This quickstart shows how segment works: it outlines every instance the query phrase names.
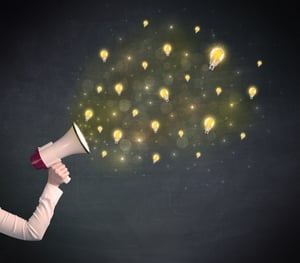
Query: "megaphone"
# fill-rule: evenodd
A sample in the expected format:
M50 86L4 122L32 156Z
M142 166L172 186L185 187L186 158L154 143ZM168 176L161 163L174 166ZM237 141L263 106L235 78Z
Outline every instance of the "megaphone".
M61 138L54 142L51 141L43 146L37 148L33 154L30 159L32 165L37 169L46 169L58 162L63 158L70 155L84 153L90 153L89 147L84 136L74 121L71 128Z

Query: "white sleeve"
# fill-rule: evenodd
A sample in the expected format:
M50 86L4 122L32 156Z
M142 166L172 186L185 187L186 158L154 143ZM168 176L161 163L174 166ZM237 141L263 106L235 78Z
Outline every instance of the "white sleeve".
M56 205L60 198L63 193L61 189L52 185L47 183L44 189L42 194L39 199L39 203L34 212L32 216L27 220L20 217L5 210L0 208L0 233L19 239L33 241L43 240L42 239L49 225L53 215Z

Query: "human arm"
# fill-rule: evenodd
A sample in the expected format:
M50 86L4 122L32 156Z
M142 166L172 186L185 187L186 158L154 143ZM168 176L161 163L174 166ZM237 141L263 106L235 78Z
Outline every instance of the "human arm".
M39 203L34 212L32 216L27 220L22 218L3 209L0 209L0 232L4 234L18 239L32 241L37 241L42 240L45 233L49 225L54 213L54 210L63 192L59 187L62 183L67 183L69 180L69 172L65 165L60 162L52 166L48 171L48 180L41 195L39 199Z

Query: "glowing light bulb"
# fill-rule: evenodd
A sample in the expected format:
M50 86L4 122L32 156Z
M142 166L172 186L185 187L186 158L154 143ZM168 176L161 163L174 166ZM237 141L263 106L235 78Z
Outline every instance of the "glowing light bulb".
M108 153L106 150L103 150L101 153L102 158L106 157Z
M120 83L119 83L115 85L115 90L119 96L120 96L123 90L123 85Z
M246 136L246 133L245 132L241 132L243 133L240 133L240 137L242 141Z
M144 20L143 22L143 26L144 28L148 26L149 25L149 21L148 20Z
M248 93L250 97L250 99L254 99L253 98L257 93L257 88L255 86L251 86L250 88L249 86Z
M93 116L93 111L91 109L87 109L85 112L85 121L86 121L90 120Z
M204 121L205 134L206 133L207 135L214 126L215 124L215 119L211 117L207 117Z
M200 158L201 156L201 152L196 152L196 158Z
M146 70L148 66L148 62L147 61L143 61L142 64L143 69Z
M109 55L109 53L106 49L102 49L99 54L100 54L100 56L103 62L105 63L106 62Z
M261 65L263 64L262 60L258 60L257 63L257 67L263 66Z
M194 30L196 34L200 31L200 26L195 26Z
M102 86L97 86L97 90L96 88L98 94L102 92L103 90Z
M214 70L215 67L221 62L222 62L225 56L225 53L223 49L219 47L216 47L212 49L210 53L210 61L209 70Z
M121 130L118 129L113 132L113 136L115 143L115 144L119 144L118 143L121 139L123 136L123 134Z
M217 87L216 90L217 95L219 96L222 92L222 88L221 87Z
M100 134L103 130L103 127L102 126L98 126L97 129Z
M160 126L160 123L156 120L155 120L151 122L151 128L153 129L154 133L158 133L157 132Z
M160 159L160 155L157 153L153 154L152 157L153 163L155 163L159 161Z
M139 114L139 110L137 109L133 109L132 112L132 116L135 117Z
M167 103L169 100L169 92L167 88L163 88L161 89L160 90L160 94L161 98L163 98Z
M163 47L163 50L167 57L168 56L169 56L172 50L172 46L170 44L166 43Z
M190 75L188 74L186 74L185 77L186 82L189 82L190 78Z
M178 133L179 137L182 138L184 134L184 131L183 130L179 130Z

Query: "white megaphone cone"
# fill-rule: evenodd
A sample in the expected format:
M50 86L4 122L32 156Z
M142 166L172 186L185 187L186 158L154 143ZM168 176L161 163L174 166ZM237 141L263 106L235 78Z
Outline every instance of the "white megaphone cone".
M89 147L84 136L74 121L72 126L66 134L58 140L54 142L50 142L43 146L39 147L35 150L35 153L31 156L30 160L33 166L37 169L46 169L58 162L63 158L70 155L84 153L90 153Z

